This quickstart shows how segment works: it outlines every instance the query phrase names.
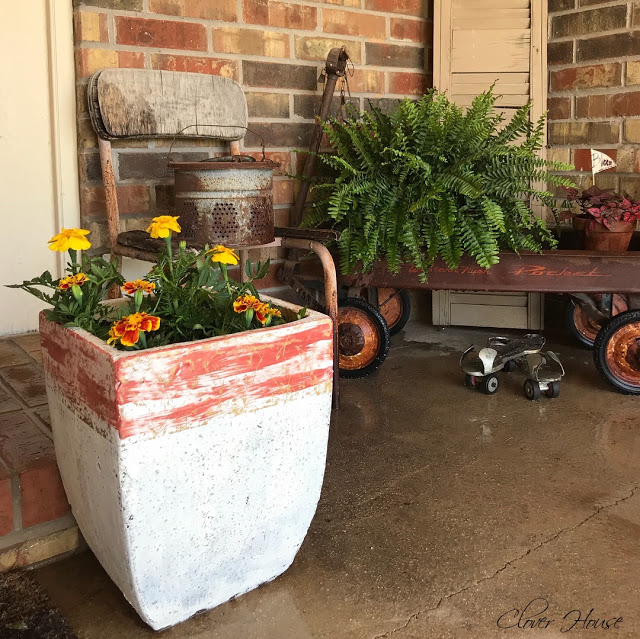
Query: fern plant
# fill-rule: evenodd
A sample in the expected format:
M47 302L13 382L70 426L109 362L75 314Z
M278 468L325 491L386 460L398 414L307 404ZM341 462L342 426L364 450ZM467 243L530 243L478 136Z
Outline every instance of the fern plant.
M330 120L322 125L333 151L318 154L329 176L314 184L315 200L303 223L307 226L331 225L342 233L338 244L342 271L348 273L359 265L366 272L378 258L386 258L391 272L397 272L403 262L411 262L420 272L423 280L436 257L441 256L451 270L457 268L464 253L473 256L480 266L487 268L498 262L500 249L541 251L545 245L555 248L556 242L544 221L536 217L529 205L534 201L553 207L555 198L551 192L537 188L536 183L570 187L570 179L550 172L572 170L572 165L542 160L537 154L543 145L545 115L533 124L529 116L531 104L521 107L506 125L495 110L496 97L492 89L475 98L471 106L464 110L433 89L417 101L405 99L389 115L373 107L370 113L360 114L352 110L350 119L344 121Z

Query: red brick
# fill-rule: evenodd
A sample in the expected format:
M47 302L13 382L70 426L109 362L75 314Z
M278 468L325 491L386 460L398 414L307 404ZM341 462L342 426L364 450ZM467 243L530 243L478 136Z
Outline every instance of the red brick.
M52 441L23 413L11 413L0 416L0 456L11 471L19 473L26 471L38 460L46 460L55 461L55 454Z
M624 117L640 115L640 91L606 95L594 95L578 97L576 101L576 116L580 118L585 118Z
M389 73L389 93L401 95L423 95L426 89L426 78L424 74L420 73Z
M293 180L289 179L287 180L278 180L274 181L274 188L273 201L275 205L282 204L291 204L294 200L294 184Z
M194 23L140 18L127 16L116 16L116 42L120 44L147 47L158 47L176 49L207 51L207 39L206 30L203 25Z
M385 73L381 71L362 69L355 69L354 75L348 78L349 88L352 93L368 93L381 94L385 92Z
M576 118L602 117L606 117L607 109L607 95L592 95L590 96L579 96L576 100Z
M573 162L577 171L592 171L591 153L590 149L574 149ZM611 157L615 162L617 155L617 149L597 149ZM613 171L616 169L607 169L607 171Z
M155 13L178 16L233 22L237 21L237 0L150 0L150 10Z
M27 528L34 525L57 519L69 513L70 509L57 466L54 460L42 460L20 474L22 510L22 528Z
M580 89L600 88L605 87L620 86L622 79L622 66L620 63L593 65L550 72L550 89L553 91L566 91Z
M118 54L119 68L144 68L144 53L140 52L136 52L120 51Z
M258 55L279 58L289 58L289 34L273 32L257 29L246 29L231 27L213 27L213 51L234 54Z
M87 42L108 42L107 14L103 13L84 11L76 11L74 15L74 34L76 43Z
M365 0L365 4L364 8L369 10L396 13L400 13L404 15L409 15L423 17L429 17L429 2L426 0Z
M145 185L127 185L117 187L117 195L120 214L130 214L150 211L150 199L149 188ZM81 189L81 204L83 216L94 216L106 214L104 187L86 187Z
M151 59L152 68L157 69L173 71L182 71L200 73L212 75L219 75L230 78L237 79L238 75L237 61L206 57L194 56L188 56L168 54L152 54Z
M570 63L573 61L573 42L567 40L566 42L548 43L547 48L547 60L549 66Z
M315 30L318 22L317 9L310 6L293 4L271 0L244 0L243 7L243 18L246 23L264 25L292 29Z
M12 531L14 526L13 503L11 485L11 479L4 471L0 470L0 536L5 535Z
M420 43L431 44L433 40L433 26L431 21L412 20L392 17L390 20L390 33L391 39L415 42Z
M386 35L386 21L383 16L371 15L336 9L331 9L325 8L322 15L323 19L323 32L329 34L337 34L364 37L381 40L384 40Z
M608 102L607 109L611 114L613 116L620 116L624 117L629 116L635 116L640 115L640 92L632 92L628 93L622 93L615 95L609 97Z
M274 175L283 175L290 174L292 170L292 158L290 152L271 152L267 151L266 156L267 160L270 160L279 164L279 168L274 173ZM262 153L259 151L247 152L243 151L243 154L249 155L253 157L257 160L262 160Z
M571 116L571 98L566 97L553 97L548 99L548 115L549 119L557 120L560 119L569 119Z

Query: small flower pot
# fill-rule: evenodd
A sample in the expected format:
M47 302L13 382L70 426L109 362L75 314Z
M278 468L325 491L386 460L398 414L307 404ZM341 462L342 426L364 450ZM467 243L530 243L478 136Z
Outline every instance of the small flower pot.
M632 237L635 226L635 222L629 223L619 221L614 223L612 228L610 229L601 224L588 225L585 230L585 250L605 252L623 252L627 250Z
M585 242L585 232L589 222L593 219L589 216L584 214L578 214L573 216L572 217L572 224L573 228L577 231L578 238L581 246L584 248Z
M332 321L326 316L309 310L306 317L283 325L140 351L119 351L81 329L64 327L40 317L44 367L56 453L65 489L81 531L104 568L145 622L155 629L168 627L274 579L291 565L315 513L324 475L331 408L332 368ZM293 316L300 308L275 299L286 315Z

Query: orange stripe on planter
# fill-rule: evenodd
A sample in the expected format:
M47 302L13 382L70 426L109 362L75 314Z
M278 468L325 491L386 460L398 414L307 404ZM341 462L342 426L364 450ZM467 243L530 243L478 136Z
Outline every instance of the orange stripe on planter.
M323 386L332 379L332 368L323 368L296 374L290 374L271 378L268 382L243 379L223 385L202 402L190 401L185 405L165 411L150 412L132 419L121 418L119 424L120 439L151 433L158 435L184 429L184 424L194 427L216 415L227 413L233 414L235 409L230 405L225 409L225 404L241 397L244 403L251 400L277 400L278 396L308 389L318 386Z

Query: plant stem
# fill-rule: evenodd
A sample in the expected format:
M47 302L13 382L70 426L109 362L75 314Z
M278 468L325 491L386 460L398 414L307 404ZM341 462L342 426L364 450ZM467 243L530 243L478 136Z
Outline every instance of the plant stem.
M229 296L232 297L231 287L230 286L227 269L227 265L221 262L218 262L219 266L226 284L226 286Z
M173 280L173 263L172 246L171 242L172 234L170 230L168 235L165 239L169 261L169 267L170 273Z

